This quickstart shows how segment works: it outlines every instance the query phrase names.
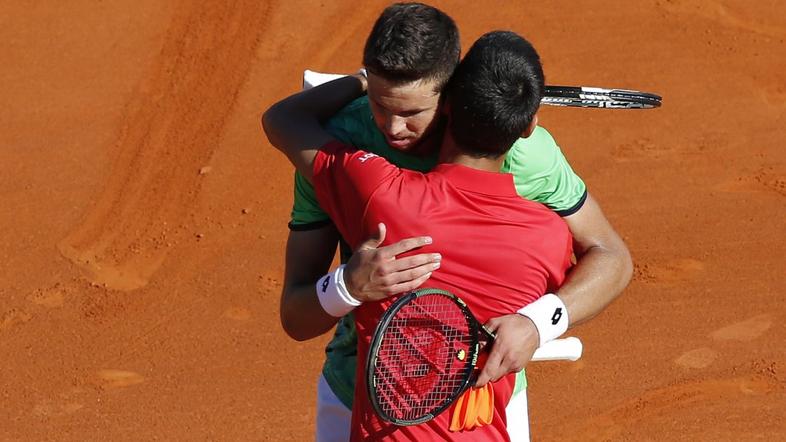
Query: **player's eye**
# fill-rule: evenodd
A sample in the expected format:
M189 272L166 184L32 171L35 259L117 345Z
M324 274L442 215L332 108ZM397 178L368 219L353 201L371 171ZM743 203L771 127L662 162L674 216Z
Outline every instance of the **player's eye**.
M415 116L423 112L423 110L412 110L414 111L409 111L397 113L397 115L403 118L407 118Z

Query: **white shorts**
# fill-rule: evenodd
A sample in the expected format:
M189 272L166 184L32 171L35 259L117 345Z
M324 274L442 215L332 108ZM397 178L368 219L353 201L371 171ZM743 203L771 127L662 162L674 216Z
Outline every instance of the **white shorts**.
M346 442L350 439L351 417L351 411L335 396L324 377L320 375L317 388L316 442ZM528 408L526 390L523 390L514 396L506 407L507 427L511 442L529 442Z

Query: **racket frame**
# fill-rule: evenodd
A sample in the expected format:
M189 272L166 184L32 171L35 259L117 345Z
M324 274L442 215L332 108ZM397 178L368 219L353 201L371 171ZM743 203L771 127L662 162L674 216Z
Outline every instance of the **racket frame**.
M380 418L395 425L404 426L415 425L430 421L444 411L474 383L478 359L481 349L482 338L486 338L486 347L495 337L474 316L464 301L457 296L444 290L430 288L417 290L401 296L386 310L376 328L370 344L368 356L366 360L366 383L368 397L374 410ZM472 354L466 359L464 371L464 379L460 386L451 397L445 400L443 404L415 419L400 419L389 415L384 411L375 391L376 384L374 375L377 362L379 349L384 339L384 333L396 315L402 308L416 299L428 295L440 295L446 297L459 306L467 321L470 343L469 350Z
M656 94L634 90L622 89L614 89L584 86L571 86L545 85L544 96L540 103L544 105L567 107L599 108L614 109L649 109L661 107L662 97ZM346 75L343 74L335 74L304 70L303 79L303 89L305 90Z
M586 87L546 85L544 92L544 96L540 104L558 106L604 108L613 109L647 109L660 107L662 103L662 97L655 94L633 90L619 89L609 89L594 87Z

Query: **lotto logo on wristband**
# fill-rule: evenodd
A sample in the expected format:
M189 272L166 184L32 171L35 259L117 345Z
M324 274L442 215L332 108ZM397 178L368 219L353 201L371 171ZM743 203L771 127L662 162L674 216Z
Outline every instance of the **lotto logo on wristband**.
M351 296L348 291L345 285L343 275L343 270L345 266L341 265L333 272L326 275L317 282L315 287L317 296L321 305L325 312L335 317L341 317L345 315L361 304L361 302Z
M331 276L330 275L326 275L326 276L322 283L322 292L324 293L326 292L330 282L331 278Z
M562 317L563 316L562 312L562 308L557 308L552 316L551 321L552 319L552 325L556 325Z
M541 346L548 342L557 338L567 331L569 324L568 311L561 299L557 296L553 294L547 294L517 311L518 313L531 319L537 330Z

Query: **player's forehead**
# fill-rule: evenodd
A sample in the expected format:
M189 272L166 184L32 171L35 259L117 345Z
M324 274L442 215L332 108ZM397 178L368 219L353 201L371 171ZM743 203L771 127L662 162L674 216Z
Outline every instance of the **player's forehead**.
M418 80L410 82L392 82L373 74L369 74L368 81L368 92L369 99L391 111L398 112L427 109L438 105L440 93L436 91L437 87L436 81L432 80Z

